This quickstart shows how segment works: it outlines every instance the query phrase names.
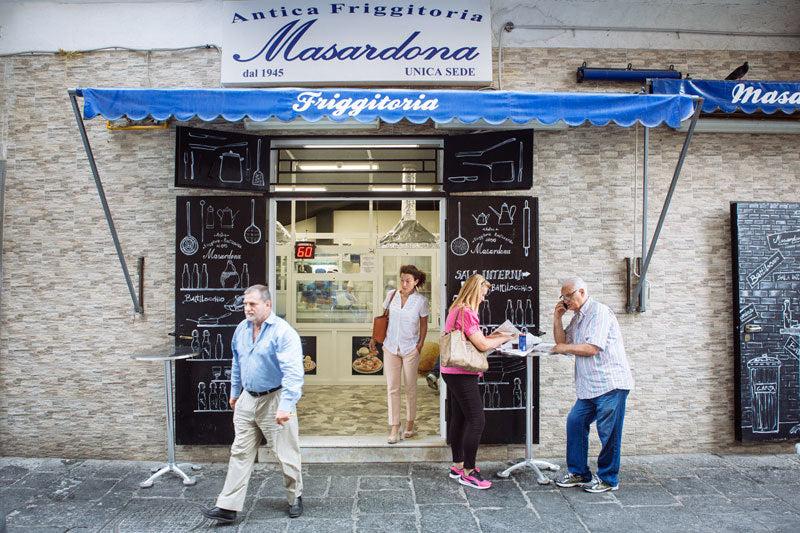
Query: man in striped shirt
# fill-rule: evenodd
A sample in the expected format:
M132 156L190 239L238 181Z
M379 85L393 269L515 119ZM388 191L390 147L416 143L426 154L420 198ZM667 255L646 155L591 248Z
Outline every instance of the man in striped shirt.
M551 352L575 355L574 376L577 400L567 418L567 464L569 472L555 484L562 487L581 486L588 492L597 493L617 490L622 432L626 399L633 386L633 380L625 353L621 332L617 319L609 307L590 298L584 280L573 276L562 283L561 294L554 311L554 336L557 343ZM592 477L588 464L588 439L591 423L595 422L602 447L599 455L597 477ZM575 313L565 331L561 319L569 309Z

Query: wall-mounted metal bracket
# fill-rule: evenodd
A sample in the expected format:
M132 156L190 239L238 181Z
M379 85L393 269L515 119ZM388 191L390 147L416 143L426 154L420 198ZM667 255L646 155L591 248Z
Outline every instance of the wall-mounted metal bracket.
M670 184L660 216L645 260L640 273L640 278L636 286L627 308L628 313L633 313L635 309L635 302L640 296L651 260L670 205L671 200L675 190L680 173L688 151L698 118L701 112L704 99L701 97L693 97L695 104L695 111L691 118L690 125L685 138L679 158L674 171L672 180Z
M111 234L118 258L120 262L133 304L135 313L143 313L143 309L141 305L141 299L136 295L131 278L114 224L93 154L85 127L77 101L77 91L71 88L68 92L84 147L87 156L90 164L95 183ZM142 282L140 276L140 288Z

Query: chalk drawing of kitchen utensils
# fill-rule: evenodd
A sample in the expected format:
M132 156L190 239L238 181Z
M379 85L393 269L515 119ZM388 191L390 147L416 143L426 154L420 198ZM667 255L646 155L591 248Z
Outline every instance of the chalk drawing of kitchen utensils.
M179 248L184 255L190 256L196 253L199 248L199 244L196 238L192 236L190 222L191 217L190 212L190 202L186 201L187 219L187 235L181 240Z
M218 316L214 316L207 314L202 315L196 319L186 318L187 321L196 323L198 327L216 327L221 326L220 321L221 320L231 315L231 311L226 313ZM206 333L204 330L204 334Z
M483 226L487 225L488 221L488 215L485 213L479 213L478 216L473 215L471 216L475 219L477 227L478 226Z
M200 243L204 243L204 238L205 222L204 220L205 216L205 211L204 207L206 201L202 200L198 203L200 204L201 224L201 238Z
M214 214L214 210L213 206L209 205L206 210L205 225L206 229L214 229L215 225Z
M255 200L251 198L251 225L246 228L244 232L244 238L247 243L252 245L260 242L261 238L261 232L259 228L255 225L254 221L255 205L254 207Z
M459 158L470 157L480 157L487 153L496 149L514 142L519 142L520 156L519 163L509 159L498 161L493 161L486 163L466 161L462 163L464 166L483 167L489 169L489 174L490 182L497 183L506 183L516 181L521 178L522 150L522 143L515 138L509 138L485 149L480 150L460 152L455 155Z
M238 288L240 280L240 276L232 260L228 259L226 266L220 276L220 282L222 288Z
M216 210L216 214L220 221L220 227L224 229L229 229L233 228L234 224L235 218L238 215L239 211L233 212L231 208L226 206L225 208Z
M489 206L489 210L493 211L498 218L498 225L512 225L514 216L516 209L515 205L510 206L504 202L501 207L499 212L491 206Z
M482 150L469 151L459 152L455 154L455 157L461 158L466 157L479 157L490 151L491 151L505 145L513 142L517 140L516 138L510 138L494 145L489 147Z
M477 181L478 177L476 174L471 176L456 176L448 177L447 180L453 183L457 183L472 182Z
M225 303L223 307L228 311L235 312L242 311L244 307L244 295L238 295Z
M217 136L209 134L203 134L191 132L190 133L189 131L188 136L194 138L206 139L219 140L226 140L227 138L223 136Z
M461 256L465 255L469 250L469 243L461 234L460 228L461 224L461 202L458 202L458 237L451 242L450 247L451 251L454 255Z
M220 160L218 177L221 182L228 183L241 183L243 180L243 174L242 161L245 159L238 153L230 150L218 156Z
M490 182L495 183L503 183L512 182L516 180L515 171L515 165L514 161L506 160L504 161L499 161L483 164L485 163L464 162L463 166L479 166L489 169L489 174Z
M257 153L256 151L257 158L257 164L255 172L253 174L251 182L253 186L264 186L264 175L260 169L261 140L262 139L258 139L257 146Z
M528 200L526 200L522 212L522 237L524 253L525 256L528 257L530 248L530 232L531 210L528 204Z

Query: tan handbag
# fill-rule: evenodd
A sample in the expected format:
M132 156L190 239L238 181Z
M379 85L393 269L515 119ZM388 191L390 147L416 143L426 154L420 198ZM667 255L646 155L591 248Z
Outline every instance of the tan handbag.
M471 341L464 335L463 328L463 305L456 321L461 320L461 329L455 329L440 336L440 348L441 366L452 367L457 367L467 371L476 373L485 372L488 368L488 352L483 352L477 349Z
M397 291L396 289L393 293L388 305L384 311L383 315L375 317L373 321L373 327L372 336L377 342L382 344L385 340L387 334L389 307Z

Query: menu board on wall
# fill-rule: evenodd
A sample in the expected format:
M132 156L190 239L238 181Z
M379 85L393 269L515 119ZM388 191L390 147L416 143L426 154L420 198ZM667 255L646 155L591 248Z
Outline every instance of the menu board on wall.
M780 202L737 202L731 204L731 218L733 271L734 346L735 434L738 441L758 441L797 440L800 436L800 240L800 204Z
M181 187L231 189L263 192L267 190L268 170L269 138L233 132L178 126L176 130L175 185Z
M175 304L175 330L179 336L191 337L191 346L199 355L191 359L176 362L175 388L176 444L229 444L233 437L232 412L230 405L231 340L236 327L243 319L243 292L248 286L259 283L266 284L266 204L263 197L239 196L178 196L177 200Z
M443 182L445 191L452 192L501 190L530 190L533 182L533 130L513 130L510 131L448 136L444 142L444 173Z
M538 199L527 196L459 196L447 198L446 238L448 243L446 288L448 305L454 301L463 282L472 274L479 273L492 284L492 289L478 311L481 327L486 335L507 319L520 329L524 327L533 335L539 332ZM490 355L490 368L479 381L487 420L482 442L488 444L511 443L523 443L525 439L525 412L526 376L524 360L514 356ZM534 383L532 400L534 408L534 443L538 441L538 360L534 358Z

